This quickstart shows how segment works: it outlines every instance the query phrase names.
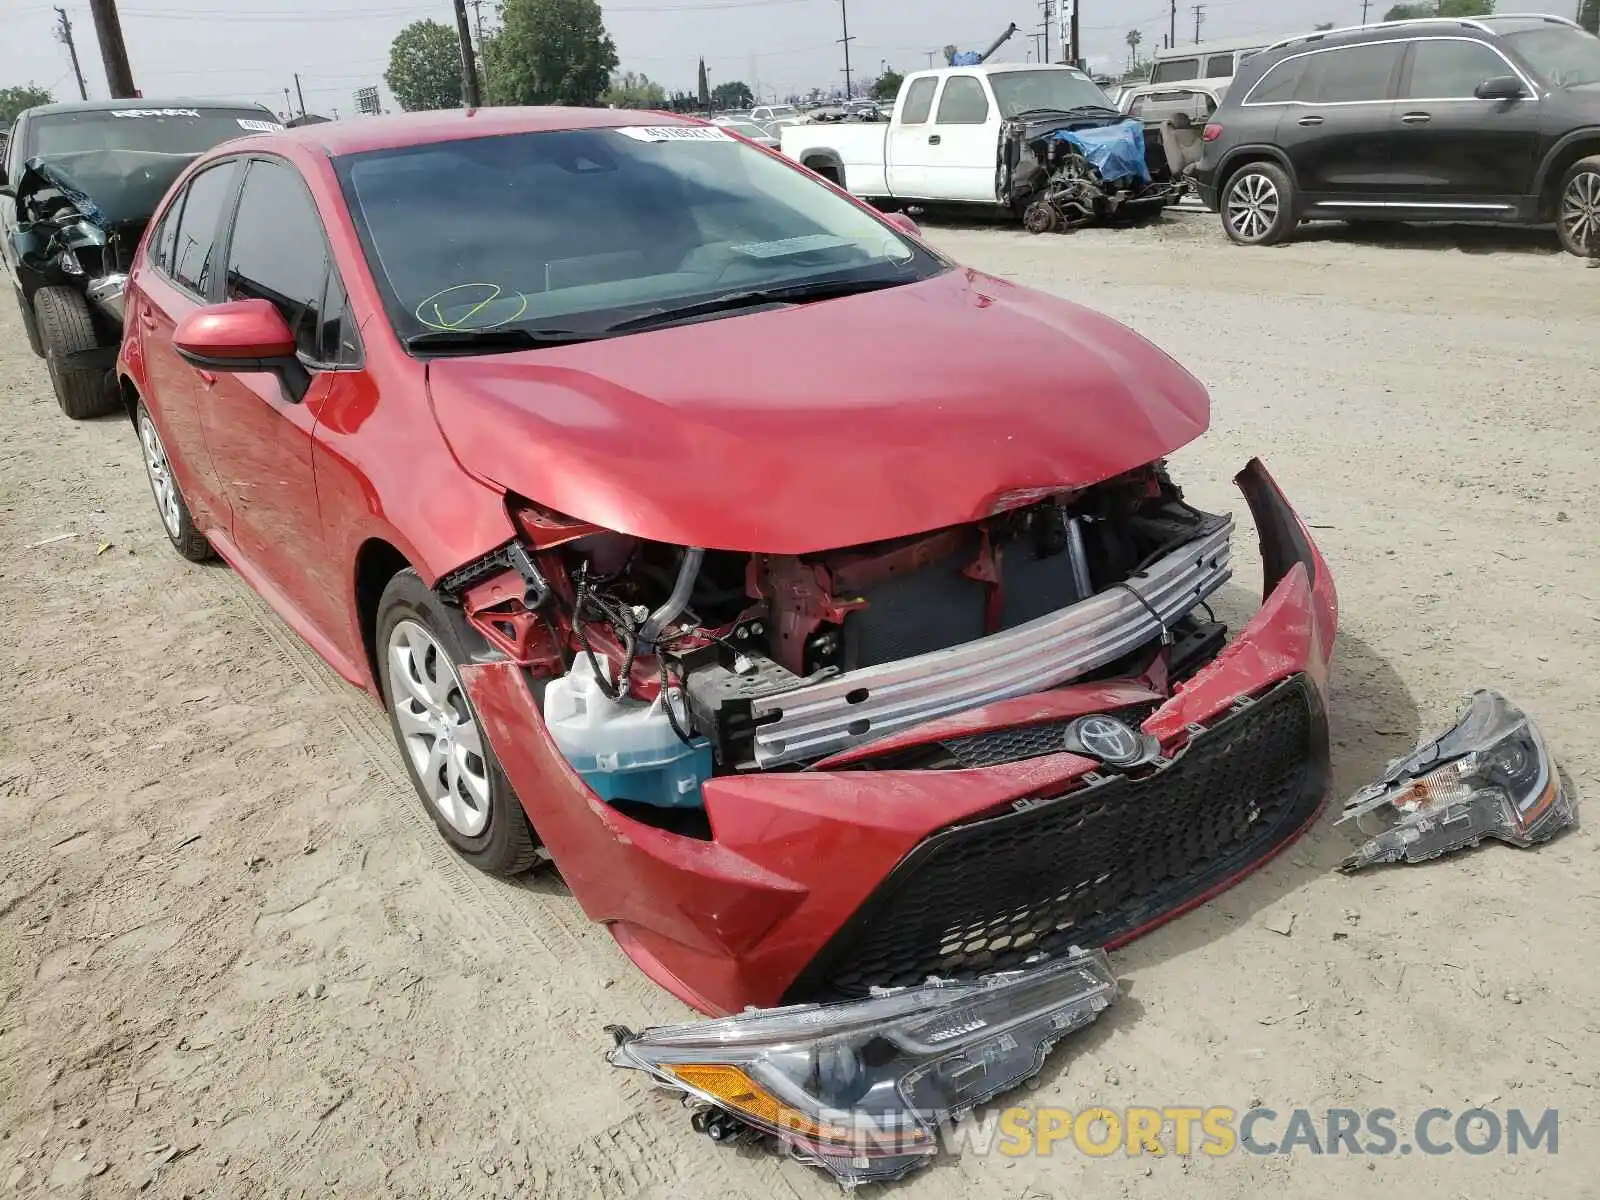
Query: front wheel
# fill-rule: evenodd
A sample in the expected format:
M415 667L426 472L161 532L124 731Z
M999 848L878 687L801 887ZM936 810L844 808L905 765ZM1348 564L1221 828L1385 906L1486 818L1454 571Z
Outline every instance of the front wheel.
M1240 245L1263 246L1281 243L1291 235L1297 223L1293 185L1284 171L1274 163L1256 162L1243 167L1229 179L1223 193L1220 207L1225 231L1231 240Z
M1563 179L1558 216L1558 230L1562 246L1571 254L1586 258L1600 258L1600 156L1592 156L1576 162L1568 171Z
M35 294L33 302L40 343L59 405L68 418L79 420L106 415L117 408L116 397L108 394L105 384L105 372L95 367L77 365L77 356L99 348L100 344L87 303L81 294L71 288L55 286L41 288Z
M484 733L479 718L459 678L456 665L470 659L454 619L414 570L407 569L392 577L379 603L376 644L380 655L380 680L392 727L407 773L440 834L472 865L490 874L513 875L530 869L537 860L535 839L529 822Z

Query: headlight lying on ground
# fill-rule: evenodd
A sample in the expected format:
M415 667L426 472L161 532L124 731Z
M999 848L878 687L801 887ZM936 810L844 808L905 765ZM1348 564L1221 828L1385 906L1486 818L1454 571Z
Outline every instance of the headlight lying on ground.
M1395 823L1339 865L1347 872L1378 862L1421 862L1492 837L1522 849L1546 841L1575 821L1574 808L1536 726L1524 713L1495 691L1479 690L1471 696L1455 726L1438 737L1424 740L1412 755L1391 763L1382 779L1357 793L1346 805L1338 823L1359 819L1388 807Z
M753 1130L804 1160L827 1169L846 1187L900 1177L936 1154L938 1127L1037 1073L1055 1041L1091 1023L1118 995L1105 952L1074 950L1068 957L966 983L931 981L924 986L886 991L860 1001L751 1011L728 1018L634 1032L613 1026L617 1044L607 1057L614 1065L643 1071L708 1108L695 1124L718 1139Z

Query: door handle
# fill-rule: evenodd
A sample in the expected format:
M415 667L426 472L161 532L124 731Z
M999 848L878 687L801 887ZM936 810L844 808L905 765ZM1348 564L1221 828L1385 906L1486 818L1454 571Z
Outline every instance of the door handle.
M1299 119L1298 124L1303 127L1313 127L1323 125L1325 120L1322 116L1313 115L1309 115Z
M942 135L934 134L928 137L928 144L936 146L942 143Z
M1431 120L1431 114L1426 112L1413 112L1402 115L1401 122L1410 125L1420 125L1429 123Z

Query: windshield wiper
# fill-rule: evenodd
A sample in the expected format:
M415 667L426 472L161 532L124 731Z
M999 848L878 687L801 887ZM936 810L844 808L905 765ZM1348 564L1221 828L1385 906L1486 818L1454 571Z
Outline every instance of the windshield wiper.
M907 280L880 278L865 280L833 280L727 293L704 301L653 310L606 327L604 333L611 334L640 331L694 318L777 304L804 303L844 297L898 286Z
M411 335L403 340L406 348L446 352L459 350L477 353L489 353L539 347L583 343L604 337L607 333L517 326L501 326L492 328L431 330Z
M1123 115L1119 110L1098 104L1086 104L1064 109L1052 107L1037 107L1020 111L1011 119L1019 119L1031 116L1046 115L1073 116L1078 114L1101 113L1119 117Z

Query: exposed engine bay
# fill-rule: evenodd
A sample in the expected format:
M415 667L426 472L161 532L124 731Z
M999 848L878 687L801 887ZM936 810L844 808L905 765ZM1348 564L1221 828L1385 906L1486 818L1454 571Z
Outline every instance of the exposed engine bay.
M834 755L952 714L1075 681L1157 672L1169 683L1198 671L1222 649L1226 632L1203 602L1230 577L1232 519L1192 508L1159 462L1078 492L1052 495L973 523L882 543L794 557L674 547L596 529L520 502L513 507L525 538L439 581L439 588L496 647L528 667L554 740L596 791L612 801L692 807L701 775L813 767Z
M98 316L106 320L113 336L120 330L125 278L148 220L165 191L189 161L189 156L159 155L130 150L106 150L65 155L61 160L29 159L16 190L18 210L17 249L20 266L37 277L38 286L67 285L82 289Z
M1033 233L1066 231L1100 221L1149 217L1181 199L1190 186L1180 164L1170 164L1160 129L1153 132L1135 119L1111 123L1081 120L1010 120L1002 130L1001 193L1023 217L1025 227Z

